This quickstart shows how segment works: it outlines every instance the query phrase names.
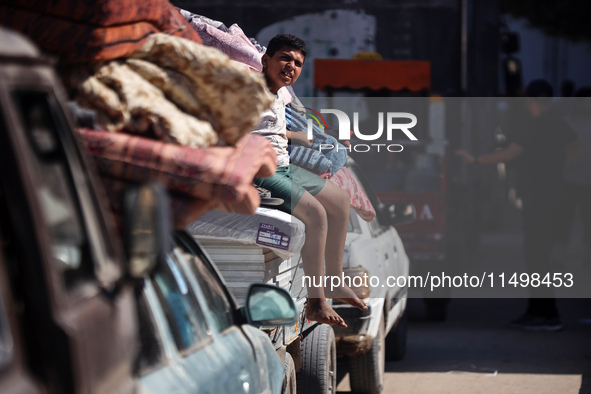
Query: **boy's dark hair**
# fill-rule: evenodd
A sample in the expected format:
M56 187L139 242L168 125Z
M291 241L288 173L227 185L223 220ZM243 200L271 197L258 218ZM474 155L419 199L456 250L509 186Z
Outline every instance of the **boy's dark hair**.
M284 47L288 47L293 48L301 52L305 59L307 52L307 48L306 44L303 40L296 36L292 34L278 34L270 40L267 47L266 54L271 57L279 50Z

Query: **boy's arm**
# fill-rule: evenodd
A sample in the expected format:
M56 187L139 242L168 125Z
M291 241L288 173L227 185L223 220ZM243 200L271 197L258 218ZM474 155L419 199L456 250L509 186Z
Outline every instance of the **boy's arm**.
M312 146L312 141L307 139L307 133L303 131L294 131L286 130L286 134L287 138L291 141L292 144L296 144L305 146L310 147Z

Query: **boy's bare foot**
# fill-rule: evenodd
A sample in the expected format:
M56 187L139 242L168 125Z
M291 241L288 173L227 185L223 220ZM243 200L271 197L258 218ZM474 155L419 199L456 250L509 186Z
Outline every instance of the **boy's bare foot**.
M331 307L325 299L321 298L309 298L307 304L306 308L305 315L308 320L334 325L337 325L343 328L347 328L347 324L345 322Z
M364 311L368 309L368 307L361 299L354 297L356 298L333 298L335 299L344 302L357 308Z
M366 304L359 298L357 296L348 286L342 284L342 286L332 290L332 291L325 290L327 297L335 299L344 302L357 308L361 310L367 310L368 308Z

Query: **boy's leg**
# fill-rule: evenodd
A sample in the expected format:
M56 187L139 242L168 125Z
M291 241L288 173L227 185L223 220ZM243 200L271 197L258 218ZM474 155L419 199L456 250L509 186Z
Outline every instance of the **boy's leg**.
M279 167L274 177L257 179L255 181L258 185L271 191L272 196L284 199L284 203L278 208L293 215L305 223L306 239L301 252L305 276L310 277L312 284L308 289L308 302L305 314L309 320L346 327L344 320L331 308L326 299L324 291L324 259L328 226L327 215L325 210L319 202L301 186L292 181L291 167ZM318 192L323 186L324 180L318 177L318 183L316 188Z
M337 186L302 168L292 165L291 169L294 183L302 186L307 190L311 192L314 197L322 206L326 210L328 228L325 240L325 246L324 253L326 264L326 275L333 276L342 277L342 265L349 219L350 205L350 198L347 192ZM325 293L327 297L337 299L364 310L368 307L363 303L348 286L343 284L339 288L333 289L325 289Z
M319 193L314 196L322 205L325 209L327 213L328 229L325 252L326 272L327 276L336 276L341 278L343 270L342 268L346 238L349 220L350 208L350 197L347 192L330 182L327 182ZM343 283L339 288L324 291L328 297L337 299L363 310L367 309L366 304L358 298L356 294L347 286Z
M326 212L320 203L311 194L305 191L293 209L293 215L304 222L306 239L301 251L304 271L306 276L310 277L313 286L308 286L308 302L305 313L307 319L324 323L339 325L346 328L344 320L336 313L328 303L325 297L324 280L324 259L327 234L329 227Z

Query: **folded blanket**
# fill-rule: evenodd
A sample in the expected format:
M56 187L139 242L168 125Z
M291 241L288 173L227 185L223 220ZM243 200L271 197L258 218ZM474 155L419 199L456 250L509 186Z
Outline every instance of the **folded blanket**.
M227 55L232 59L245 65L253 71L262 72L261 54L251 41L237 24L233 24L228 28L221 22L212 20L208 18L184 10L178 9L184 17L200 36L204 45L218 49Z
M260 73L252 73L217 50L183 39L162 34L153 34L146 41L145 45L130 58L97 64L87 67L77 67L65 74L64 81L71 90L79 105L97 110L97 122L105 129L112 131L124 130L136 133L154 133L159 139L193 147L206 147L218 143L218 135L226 144L233 145L260 122L260 113L272 104L263 78Z
M334 175L332 169L333 165L331 161L327 159L324 155L317 150L298 145L290 145L289 149L290 157L290 162L311 172L318 175Z
M362 187L350 171L345 167L343 167L328 180L343 189L351 196L351 206L362 219L369 222L376 216L375 210L364 191Z
M321 175L328 172L332 175L334 174L345 165L347 158L347 151L346 147L338 142L335 138L324 133L320 128L317 123L313 122L313 132L314 140L310 148L301 146L293 146L290 155L291 162L316 174ZM285 110L286 116L287 129L293 131L308 131L307 117L303 114L293 109L287 105ZM334 148L328 149L329 144ZM322 151L319 150L322 143Z
M90 76L78 73L72 73L69 78L79 80L77 100L80 104L98 110L98 123L110 131L117 131L122 129L137 133L154 133L159 139L191 147L205 147L215 144L218 140L218 136L210 123L199 119L184 112L166 98L163 92L136 72L127 64L120 61L111 61L101 66L94 75ZM76 84L75 80L69 83Z
M100 173L104 176L138 183L159 182L172 191L208 202L222 210L251 215L260 204L259 195L252 182L254 177L268 177L274 175L277 164L276 154L266 139L255 135L248 134L240 140L236 147L215 147L208 149L196 149L125 134L83 129L77 129L83 145L96 162Z
M2 0L0 4L0 25L19 31L28 36L38 46L45 51L61 56L67 63L110 60L130 55L141 48L151 34L161 32L185 38L200 43L200 38L168 0L142 0L122 1L96 0L90 1L64 0L41 1L37 0Z
M145 45L131 57L145 60L155 64L161 68L174 70L193 82L191 88L200 107L192 114L210 123L223 140L230 144L235 144L238 139L252 130L260 121L260 114L272 105L262 73L251 72L216 49L185 40L163 34L153 34L147 39ZM149 80L162 90L167 88L166 83L160 85L158 77Z

